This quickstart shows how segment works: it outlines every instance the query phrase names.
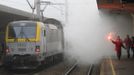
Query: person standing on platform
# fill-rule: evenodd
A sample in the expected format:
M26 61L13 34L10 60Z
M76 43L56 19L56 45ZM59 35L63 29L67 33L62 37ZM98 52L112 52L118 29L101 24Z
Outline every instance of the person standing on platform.
M130 51L131 45L131 40L129 36L128 34L124 40L125 47L127 51L127 56L129 59L130 55Z
M121 55L121 47L125 48L121 39L120 40L120 36L116 36L118 37L114 40L113 39L109 39L111 40L114 45L115 43L115 48L117 56L117 57L120 61Z
M134 57L134 36L132 36L131 41L131 49L133 53L133 59Z

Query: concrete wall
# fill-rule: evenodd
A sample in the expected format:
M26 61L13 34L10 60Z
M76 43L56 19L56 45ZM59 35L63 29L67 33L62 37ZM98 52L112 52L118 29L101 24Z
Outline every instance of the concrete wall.
M132 12L131 17L132 15L132 20L133 28L132 26L133 30L132 32L133 32L132 34L134 35L134 15Z
M120 11L106 11L102 10L104 11L100 11L100 13L102 20L105 20L103 21L105 26L103 27L107 27L108 30L110 31L110 30L114 32L118 35L119 35L123 38L127 37L126 36L126 34L133 35L134 31L134 22L133 24L134 20L134 18L132 22L132 18L131 14L122 12Z

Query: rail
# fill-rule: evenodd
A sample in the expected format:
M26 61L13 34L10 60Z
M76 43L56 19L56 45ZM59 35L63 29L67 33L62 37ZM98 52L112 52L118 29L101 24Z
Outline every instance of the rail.
M87 75L92 75L93 68L93 64L91 64L88 71Z
M75 69L78 65L76 62L64 75L70 75ZM88 69L86 75L92 75L93 69L93 64L91 64Z
M76 62L64 75L68 75L76 68L77 64Z

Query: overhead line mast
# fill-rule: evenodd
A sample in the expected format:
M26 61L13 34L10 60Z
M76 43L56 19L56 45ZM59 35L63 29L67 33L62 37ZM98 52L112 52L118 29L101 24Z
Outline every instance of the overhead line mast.
M67 22L68 18L67 20L68 15L67 11L68 13L67 9L68 11L68 5L67 7L68 3L67 5L67 0L65 0L65 3L55 3L48 1L34 0L34 4L37 16L37 18L41 21L42 21L44 17L43 13L47 6L50 5L64 5L65 7L65 19ZM41 5L45 5L43 9L41 9ZM30 5L30 7L31 7L31 6Z
M37 18L40 20L42 20L41 14L40 11L41 11L40 4L41 6L40 0L34 0L34 1L36 8Z

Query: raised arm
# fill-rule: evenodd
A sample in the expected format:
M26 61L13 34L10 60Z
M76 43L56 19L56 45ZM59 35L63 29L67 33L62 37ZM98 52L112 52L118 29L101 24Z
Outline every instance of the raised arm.
M114 43L117 43L115 41L111 39L112 43L116 44Z

